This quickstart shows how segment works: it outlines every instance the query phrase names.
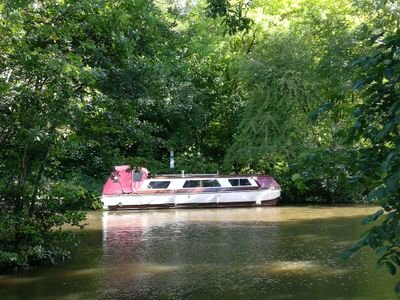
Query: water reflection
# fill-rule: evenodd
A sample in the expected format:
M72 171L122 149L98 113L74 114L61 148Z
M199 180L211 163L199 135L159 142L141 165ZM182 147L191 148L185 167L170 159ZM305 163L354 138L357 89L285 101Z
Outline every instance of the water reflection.
M123 298L128 295L135 295L135 298L177 298L210 299L253 298L257 299L270 298L308 298L310 293L321 299L328 295L348 298L359 297L350 290L364 289L369 276L353 278L362 264L363 269L370 267L360 259L366 259L367 255L360 255L357 261L343 263L338 257L345 246L357 238L362 229L359 225L360 217L375 212L374 208L313 207L279 208L264 208L145 211L114 213L105 212L103 216L103 265L115 265L108 270L102 295L103 298ZM362 296L368 298L368 293L361 292ZM337 285L344 287L338 291ZM390 289L386 293L392 295Z
M378 273L374 268L374 258L371 253L363 252L347 263L338 258L343 249L356 239L365 228L359 224L362 218L377 209L368 207L276 207L272 208L201 209L90 213L88 219L90 224L84 232L83 242L75 254L74 259L54 267L44 267L22 274L5 274L0 277L0 299L7 299L310 299L392 299L393 280L383 271Z
M248 266L249 272L268 274L274 274L280 276L305 275L314 276L318 277L323 276L333 276L342 275L350 272L350 268L329 268L315 261L307 261L305 260L301 261L281 261L271 262L261 265Z

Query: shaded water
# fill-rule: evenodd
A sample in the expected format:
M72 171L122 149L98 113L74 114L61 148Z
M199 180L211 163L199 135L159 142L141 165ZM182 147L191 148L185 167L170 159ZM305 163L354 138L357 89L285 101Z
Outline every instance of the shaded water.
M384 270L375 270L375 256L366 250L349 261L341 261L338 255L358 237L367 228L359 224L364 217L377 209L366 207L287 207L226 209L190 209L147 211L90 213L88 217L89 224L83 233L81 246L75 251L73 259L53 267L39 267L30 272L0 275L0 299L394 299L393 289L394 279Z

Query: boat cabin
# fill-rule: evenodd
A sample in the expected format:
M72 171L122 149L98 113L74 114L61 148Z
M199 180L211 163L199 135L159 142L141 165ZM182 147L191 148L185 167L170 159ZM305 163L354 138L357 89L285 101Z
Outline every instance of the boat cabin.
M114 171L105 184L103 190L103 195L137 193L149 191L168 191L175 190L185 191L202 190L206 191L211 189L215 191L222 190L236 190L262 188L278 188L279 186L274 179L270 176L232 175L234 176L213 174L190 174L168 175L162 175L150 178L148 170L144 168L138 168L132 169L127 165L115 167Z

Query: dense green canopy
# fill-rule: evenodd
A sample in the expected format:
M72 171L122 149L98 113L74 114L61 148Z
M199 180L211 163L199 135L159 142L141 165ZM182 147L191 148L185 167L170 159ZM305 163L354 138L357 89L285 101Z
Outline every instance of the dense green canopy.
M396 0L317 0L266 1L222 0L185 1L131 0L114 1L100 0L0 1L0 267L25 267L40 262L53 262L68 255L66 244L71 234L60 230L64 224L79 225L85 216L79 210L99 207L98 198L102 183L113 165L126 164L146 166L154 173L167 172L169 150L176 152L176 167L187 172L254 172L269 173L276 177L284 189L283 202L303 202L334 203L343 202L378 202L388 214L377 213L365 222L383 218L349 253L367 245L376 250L381 265L385 264L394 275L400 263L399 245L400 193L400 100L400 6Z

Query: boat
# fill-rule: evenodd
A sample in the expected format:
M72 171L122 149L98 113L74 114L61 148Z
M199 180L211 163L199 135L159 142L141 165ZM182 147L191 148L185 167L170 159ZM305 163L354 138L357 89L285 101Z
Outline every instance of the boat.
M116 210L162 208L216 207L255 206L268 206L276 204L281 194L281 187L272 176L264 175L231 175L209 174L171 174L152 177L146 168L132 168L128 165L116 166L104 185L101 200L105 210Z

